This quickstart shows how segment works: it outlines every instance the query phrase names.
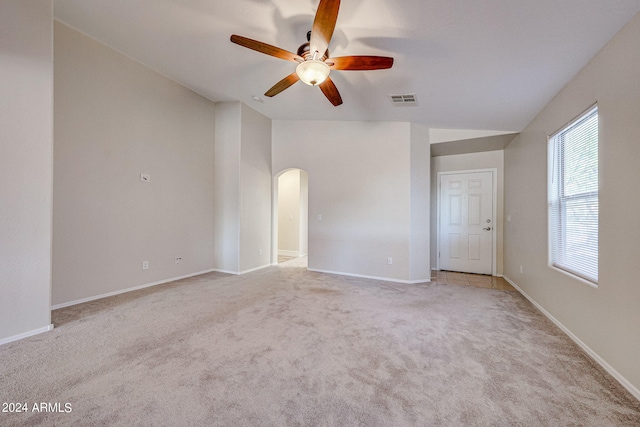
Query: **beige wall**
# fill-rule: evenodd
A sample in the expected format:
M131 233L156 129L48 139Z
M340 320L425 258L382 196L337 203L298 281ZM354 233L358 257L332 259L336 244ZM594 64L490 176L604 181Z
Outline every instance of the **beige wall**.
M240 234L240 273L271 265L271 215L272 185L271 162L271 120L245 105L241 103L240 195L241 199Z
M237 102L216 103L215 112L215 136L214 199L214 265L217 270L233 273L239 272L240 198L240 175L239 170L241 125L240 121L241 113L241 104Z
M635 387L636 396L640 398L640 370L637 363L640 358L640 287L638 280L637 264L640 259L640 228L633 222L640 210L640 191L636 188L640 178L640 73L640 15L637 15L544 109L505 150L505 215L512 216L505 229L505 275L593 352L593 356L609 367L629 387ZM599 108L600 157L600 197L599 284L597 289L549 268L547 264L547 137L597 101Z
M1 0L0 6L0 143L0 343L47 330L50 324L52 172L52 92L53 88L52 1L34 0Z
M288 168L299 168L308 171L309 188L309 269L406 281L425 279L412 277L411 266L411 127L410 123L378 122L335 122L273 121L273 171L275 175ZM314 129L301 139L299 129ZM386 263L390 256L394 264ZM428 249L425 260L428 265ZM428 193L423 196L428 200Z
M214 196L216 216L214 221L215 235L214 263L217 270L236 274L271 265L271 121L240 102L216 103L215 183Z
M299 252L302 257L308 254L308 180L308 174L305 170L300 170L300 199L299 214L300 221L299 244Z
M53 235L53 305L60 305L213 269L213 215L214 104L161 75L60 23L55 22L55 135ZM151 182L140 182L140 173L151 174ZM149 261L149 270L142 271L142 261ZM175 263L176 256L183 258L180 264Z
M504 151L495 151L455 155L435 157L432 158L431 209L431 235L433 236L431 242L431 265L435 269L437 265L438 241L437 218L438 218L437 205L437 195L438 173L443 172L461 171L481 169L497 169L497 209L495 221L496 231L496 274L503 275L504 242L503 244L504 223Z
M431 238L430 231L430 174L431 164L429 129L423 125L411 124L410 157L411 180L411 280L419 280L431 277L430 242Z

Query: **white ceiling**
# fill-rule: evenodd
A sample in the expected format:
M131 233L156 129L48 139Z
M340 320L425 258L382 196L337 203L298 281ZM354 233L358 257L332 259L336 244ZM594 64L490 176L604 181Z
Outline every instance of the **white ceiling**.
M332 56L355 55L382 55L396 58L391 70L366 71L333 71L331 76L342 96L344 104L334 108L318 89L299 83L271 99L261 95L280 79L293 72L296 64L272 57L232 44L229 40L230 34L238 34L295 52L298 46L306 41L319 0L54 0L55 18L163 74L213 101L242 101L272 119L329 120L385 120L422 123L432 128L520 131L583 66L640 10L640 0L343 0L334 35L329 48ZM419 107L398 107L391 104L388 94L416 93ZM261 96L263 103L252 101L254 95Z

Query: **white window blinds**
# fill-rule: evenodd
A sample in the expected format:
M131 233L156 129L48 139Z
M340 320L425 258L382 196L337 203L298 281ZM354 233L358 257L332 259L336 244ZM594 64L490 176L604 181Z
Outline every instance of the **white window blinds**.
M596 284L598 281L598 110L595 106L549 138L549 219L550 261L551 265Z

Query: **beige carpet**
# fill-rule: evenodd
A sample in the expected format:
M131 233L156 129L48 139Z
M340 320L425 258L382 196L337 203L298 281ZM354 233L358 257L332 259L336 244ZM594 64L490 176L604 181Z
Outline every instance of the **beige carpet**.
M239 277L213 273L53 312L55 330L0 347L0 402L27 402L30 412L15 414L0 413L0 425L37 425L310 426L468 426L640 426L640 404L518 293L456 285L434 284L407 285L313 273L300 266L303 258ZM30 411L35 402L70 404L71 412L41 413Z

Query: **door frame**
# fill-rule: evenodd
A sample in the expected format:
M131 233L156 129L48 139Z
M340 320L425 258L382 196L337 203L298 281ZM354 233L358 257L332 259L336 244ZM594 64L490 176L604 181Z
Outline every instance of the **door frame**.
M482 168L482 169L447 171L437 172L437 186L436 209L437 222L436 235L436 249L437 253L436 260L436 269L440 271L440 260L441 244L440 240L441 228L441 181L443 175L455 175L475 173L488 172L492 173L492 189L493 197L492 208L493 224L491 236L492 240L492 276L497 276L497 222L498 188L497 184L498 172L498 168Z

